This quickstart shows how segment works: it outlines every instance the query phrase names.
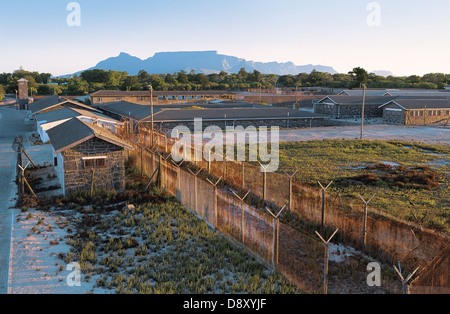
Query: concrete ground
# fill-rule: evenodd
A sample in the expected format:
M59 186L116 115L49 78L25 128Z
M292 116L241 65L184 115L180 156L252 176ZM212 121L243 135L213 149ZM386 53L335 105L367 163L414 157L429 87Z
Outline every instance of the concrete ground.
M0 294L4 294L8 293L9 281L11 234L13 215L12 209L15 204L15 199L17 188L14 182L16 173L15 165L16 163L17 154L12 148L15 136L20 135L26 136L35 130L32 125L26 125L24 122L26 114L23 112L8 108L0 107L0 187L1 185L0 194Z
M368 125L364 127L364 138L372 140L400 140L433 144L441 144L450 145L450 129L446 129L437 127L425 126L400 126L381 124L375 124L373 125ZM361 132L361 126L344 126L340 127L329 127L295 130L280 130L280 141L284 142L295 141L317 140L330 139L359 139Z
M402 140L412 142L418 142L432 144L450 145L450 129L448 128L425 126L401 126L381 124L371 124L364 127L364 139L375 140ZM315 128L295 129L282 129L279 133L279 142L296 142L312 140L337 139L360 139L361 129L359 124L354 126L320 127ZM257 135L251 132L248 137L251 142L257 142ZM205 133L203 136L204 140L209 141L211 138L211 134ZM231 139L236 133L226 134ZM200 135L193 135L194 139Z

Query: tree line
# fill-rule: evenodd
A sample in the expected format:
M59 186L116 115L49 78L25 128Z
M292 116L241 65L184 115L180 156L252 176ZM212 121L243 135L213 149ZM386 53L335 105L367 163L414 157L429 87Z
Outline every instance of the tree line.
M432 73L421 76L416 75L400 77L391 76L385 77L370 73L359 66L346 74L333 74L316 71L309 73L300 73L296 75L286 75L262 74L256 70L248 72L243 68L237 73L229 73L224 71L207 75L200 73L182 71L172 74L150 74L143 69L136 75L131 75L123 71L109 71L97 69L84 71L79 75L67 78L59 77L54 77L49 73L30 72L20 69L11 73L0 73L0 98L4 93L14 94L17 89L17 81L22 78L28 79L30 94L35 95L85 95L100 90L127 90L132 91L147 90L150 84L154 90L178 90L182 91L201 90L232 90L236 91L260 88L264 89L277 88L294 88L300 90L307 87L348 88L358 88L364 85L370 88L406 88L429 89L441 89L450 84L450 74Z

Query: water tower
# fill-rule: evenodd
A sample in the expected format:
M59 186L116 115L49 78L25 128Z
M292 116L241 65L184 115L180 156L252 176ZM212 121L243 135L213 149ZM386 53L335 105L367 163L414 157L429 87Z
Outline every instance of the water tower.
M19 80L18 81L18 92L19 106L20 110L24 110L28 109L29 98L28 97L28 80L27 80L23 78Z

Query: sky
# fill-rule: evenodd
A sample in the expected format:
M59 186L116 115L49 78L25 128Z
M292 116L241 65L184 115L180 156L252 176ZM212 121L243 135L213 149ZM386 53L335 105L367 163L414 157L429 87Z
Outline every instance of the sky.
M98 62L125 52L143 59L154 56L155 52L216 50L220 53L260 62L293 62L297 65L318 64L332 67L340 73L346 73L359 66L371 72L381 70L389 71L398 76L419 75L435 72L450 73L450 64L447 60L450 49L450 38L447 33L450 28L450 0L347 0L343 1L333 0L166 0L78 0L79 10L69 9L70 0L24 0L18 1L0 0L0 72L11 72L22 66L25 70L51 73L55 75L69 74L95 66ZM69 26L77 21L79 25Z

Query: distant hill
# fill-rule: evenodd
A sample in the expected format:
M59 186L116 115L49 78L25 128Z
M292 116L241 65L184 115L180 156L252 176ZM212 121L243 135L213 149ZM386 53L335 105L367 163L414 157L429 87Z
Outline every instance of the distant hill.
M253 72L255 69L263 74L269 74L286 75L290 74L295 75L299 73L309 73L314 70L334 74L338 73L332 67L319 65L309 65L297 66L291 62L284 63L272 62L267 63L250 61L236 57L218 54L217 51L200 51L196 52L164 52L156 53L153 57L143 60L123 52L116 57L109 58L100 62L95 66L86 70L99 69L121 71L126 71L131 75L136 75L140 70L144 70L151 74L162 74L179 72L183 70L188 73L192 71L206 74L217 73L224 71L231 73L237 73L241 68L245 68L247 72ZM85 70L74 73L79 75Z
M393 73L389 71L382 70L378 70L376 71L372 71L372 73L377 74L375 75L386 77L393 76Z

